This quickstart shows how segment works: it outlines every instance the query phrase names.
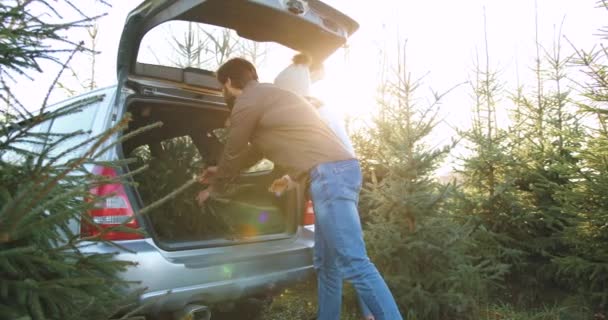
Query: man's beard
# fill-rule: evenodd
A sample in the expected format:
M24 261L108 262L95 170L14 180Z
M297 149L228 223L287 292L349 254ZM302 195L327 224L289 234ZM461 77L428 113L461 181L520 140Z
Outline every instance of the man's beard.
M224 98L226 105L230 111L231 110L232 110L234 106L236 98L236 96L229 94L224 94Z

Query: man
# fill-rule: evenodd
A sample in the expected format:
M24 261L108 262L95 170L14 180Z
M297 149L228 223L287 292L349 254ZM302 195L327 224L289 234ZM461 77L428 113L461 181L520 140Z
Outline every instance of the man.
M244 59L236 58L227 62L218 69L217 78L223 86L226 99L236 98L230 117L230 131L221 160L208 188L200 192L197 198L202 205L213 194L223 192L227 184L238 175L241 169L264 156L286 170L288 175L298 181L303 181L310 177L310 190L316 216L315 230L323 235L318 239L323 242L324 250L323 264L318 272L319 296L319 320L339 319L341 304L341 283L343 279L351 282L359 295L370 309L377 320L398 320L402 318L390 291L377 270L367 256L357 209L358 196L362 179L358 161L349 154L333 132L323 122L312 106L303 98L294 93L280 89L270 84L259 84L256 68Z

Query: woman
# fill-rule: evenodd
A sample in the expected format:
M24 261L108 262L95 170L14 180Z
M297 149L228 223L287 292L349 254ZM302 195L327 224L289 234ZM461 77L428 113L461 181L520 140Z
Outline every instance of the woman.
M315 98L310 96L310 89L311 77L310 68L312 61L311 57L305 54L301 53L294 56L292 60L293 63L285 69L275 78L274 83L279 88L293 92L306 98L317 110L321 118L340 140L348 152L355 158L355 154L354 149L345 128L343 119L333 110L321 101ZM278 196L296 185L287 174L281 178L274 181L269 190ZM375 320L370 310L359 297L358 301L365 320ZM320 247L321 243L315 243L314 265L316 269L320 265L322 258Z

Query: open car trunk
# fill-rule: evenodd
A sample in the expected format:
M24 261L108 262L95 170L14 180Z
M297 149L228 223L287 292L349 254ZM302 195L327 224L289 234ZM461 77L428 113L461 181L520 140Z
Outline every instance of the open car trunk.
M195 196L205 187L196 183L182 190L182 186L192 180L206 165L216 165L222 150L221 135L216 135L214 130L222 128L230 113L222 98L222 89L208 66L172 63L168 65L160 61L157 54L163 53L170 44L152 37L152 47L142 46L142 41L149 32L167 22L177 21L215 26L234 30L240 37L257 42L270 42L310 54L316 66L320 66L327 57L345 44L347 39L359 26L355 21L318 0L146 0L129 14L120 41L117 62L118 94L116 100L117 112L129 111L133 116L128 132L133 132L160 120L162 127L145 131L126 141L122 147L124 155L138 160L128 166L131 172L148 167L142 172L133 176L136 183L131 193L142 208L169 196L168 200L157 206L144 217L146 228L161 248L171 250L266 240L290 237L296 232L304 202L303 190L295 190L277 198L267 190L272 181L286 173L278 168L265 167L263 163L243 174L228 188L231 192L221 199L208 200L204 208L197 206ZM139 60L140 48L151 49L157 63Z
M288 237L295 233L298 223L298 203L302 198L297 190L278 197L267 191L272 181L285 173L272 169L272 163L266 160L245 172L231 185L227 194L218 199L211 199L201 208L194 198L205 186L197 182L179 192L174 192L197 176L205 166L216 164L222 151L222 129L228 114L227 109L199 103L191 105L177 100L140 97L129 99L128 109L134 117L127 132L132 132L153 123L162 122L162 127L151 129L137 135L123 144L124 157L136 159L129 166L129 171L143 170L132 178L137 182L134 190L138 197L142 208L168 196L168 200L156 207L144 217L148 231L163 249L170 250L270 240Z

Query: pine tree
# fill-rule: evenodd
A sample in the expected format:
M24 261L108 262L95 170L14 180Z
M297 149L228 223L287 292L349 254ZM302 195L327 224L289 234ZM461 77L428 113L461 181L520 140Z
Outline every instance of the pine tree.
M571 213L574 221L564 229L564 242L568 249L567 254L556 254L552 260L557 266L555 277L563 283L567 283L573 291L580 293L598 312L606 314L608 310L608 226L608 178L606 174L608 167L608 108L606 107L608 87L608 77L606 71L608 67L608 53L601 43L599 46L588 51L575 49L575 62L587 77L586 82L579 85L584 97L578 104L579 112L586 120L585 139L575 151L577 162L572 165L572 170L576 170L572 178L572 187L564 190L561 194L564 210ZM608 3L602 0L601 6L608 9ZM601 30L604 34L607 30Z
M59 158L63 153L55 157L49 155L69 140L86 134L81 132L58 135L50 133L35 133L35 127L45 122L80 111L92 101L81 101L73 105L18 123L2 125L2 143L0 147L0 255L0 318L11 319L26 317L33 319L106 319L115 313L125 300L124 292L128 284L118 278L116 274L133 264L126 261L114 261L111 254L83 254L79 247L88 239L83 239L70 228L70 224L81 219L81 215L91 209L100 199L92 198L89 189L97 185L109 182L90 174L84 169L84 165L93 162L103 143L113 134L126 125L124 120L121 125L93 139L87 139L80 147L91 144L85 155L64 162ZM35 151L38 145L41 151Z
M512 152L519 164L512 171L517 178L515 183L520 193L520 201L527 203L528 207L523 220L527 234L517 239L527 255L525 267L519 269L520 286L527 288L526 299L530 301L540 301L545 300L543 296L546 291L558 292L564 289L555 275L557 271L556 266L550 261L555 257L568 256L572 253L564 242L564 230L574 223L572 211L566 208L571 199L568 195L571 190L576 187L576 173L579 169L577 153L581 145L584 134L576 111L570 100L566 70L566 64L570 62L571 57L563 54L561 43L561 32L558 32L551 49L547 50L537 41L537 56L535 68L536 85L527 97L521 87L514 99L516 105L514 123L511 129Z
M520 263L524 252L516 240L526 235L526 230L520 222L528 206L520 200L520 194L515 187L512 171L517 164L510 151L512 146L509 140L507 131L500 127L497 120L497 111L500 106L503 89L503 84L499 79L499 73L492 69L486 31L485 54L483 64L477 58L474 76L470 83L474 99L472 128L460 132L469 153L461 159L462 167L458 172L462 180L454 205L460 216L471 217L476 225L474 236L481 245L478 249L478 254L494 264L510 266L509 275L513 274L512 266ZM484 31L486 17L484 13Z
M453 144L440 148L431 148L427 143L429 136L438 123L438 107L442 94L434 94L434 102L426 106L421 104L418 93L421 84L420 80L414 80L408 70L404 50L400 51L395 78L385 82L379 103L380 110L367 134L370 149L358 149L366 163L366 168L375 169L367 174L373 177L362 193L362 205L370 220L366 227L366 238L371 257L381 270L400 306L408 318L441 319L448 317L475 318L479 302L483 299L488 285L504 271L501 265L493 265L473 254L478 244L471 235L475 226L451 214L445 207L453 185L442 185L433 178L433 174ZM365 150L373 150L373 154L368 154Z
M86 254L80 250L86 240L69 227L102 199L92 196L89 190L94 186L114 182L89 173L84 166L95 162L109 138L126 127L127 117L118 126L97 136L88 138L88 133L80 131L58 134L38 129L52 121L82 111L86 106L99 101L100 97L86 98L57 109L48 109L46 105L52 86L39 111L34 112L19 103L5 80L15 73L26 74L32 70L40 71L40 60L56 61L65 69L73 55L82 50L82 46L67 39L64 32L89 24L94 18L87 17L68 0L64 3L84 16L82 20L58 24L45 22L44 17L59 15L52 3L42 0L4 2L0 4L0 33L5 41L0 42L0 74L2 78L2 97L9 107L8 115L0 124L0 319L108 319L129 301L125 293L129 284L118 278L117 274L133 264L127 261L115 261L112 254ZM41 6L47 9L47 14L33 15L33 6ZM77 149L84 150L79 156L67 157ZM66 60L61 59L63 53L70 53ZM85 140L74 145L69 142ZM119 163L106 163L118 167ZM116 229L125 229L119 225Z
M168 41L173 50L170 55L164 57L160 57L153 51L150 52L158 64L174 66L180 68L194 68L210 70L214 70L230 58L240 56L249 60L258 67L263 63L267 53L267 44L254 41L239 37L233 30L213 26L190 22L184 25L180 22L168 23L165 30ZM179 32L172 28L175 26Z
M171 35L171 44L175 53L172 64L180 68L187 68L192 67L197 68L201 68L206 61L207 60L201 60L202 53L209 41L201 37L201 30L197 27L195 23L187 22L188 27L187 31L183 33L183 39L178 38L176 35Z

